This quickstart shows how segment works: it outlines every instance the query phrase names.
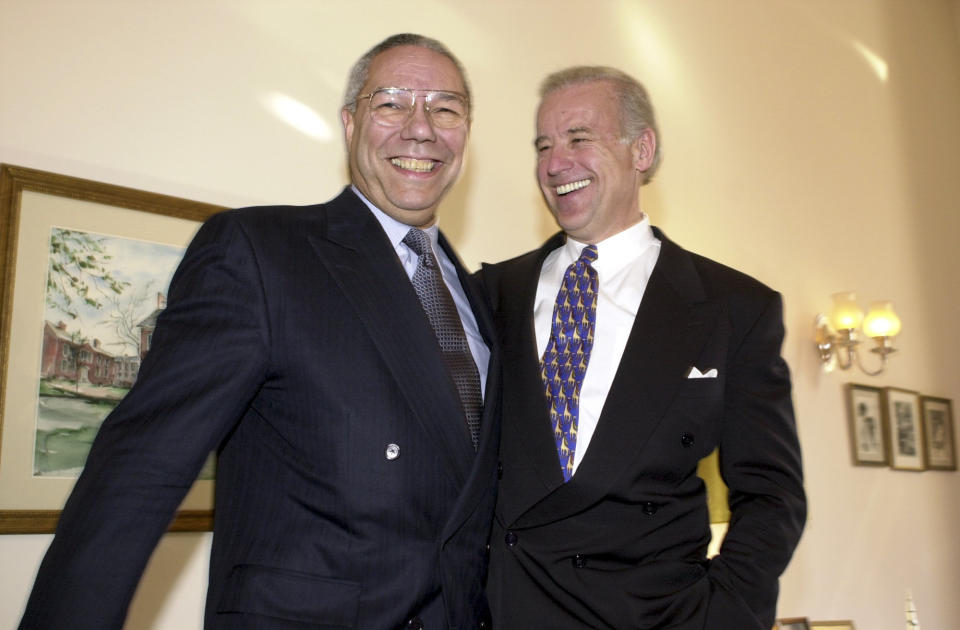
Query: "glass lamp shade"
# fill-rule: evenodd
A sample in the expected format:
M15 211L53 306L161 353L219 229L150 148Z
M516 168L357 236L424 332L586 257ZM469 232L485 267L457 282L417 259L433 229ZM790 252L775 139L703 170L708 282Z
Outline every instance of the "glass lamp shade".
M834 301L833 308L830 317L830 321L835 330L858 329L863 319L864 315L862 309L857 305L855 293L850 292L837 293L832 296Z
M891 302L887 301L879 301L871 304L869 311L863 322L863 330L865 335L872 338L879 337L894 337L901 331L901 323L900 319L894 311Z

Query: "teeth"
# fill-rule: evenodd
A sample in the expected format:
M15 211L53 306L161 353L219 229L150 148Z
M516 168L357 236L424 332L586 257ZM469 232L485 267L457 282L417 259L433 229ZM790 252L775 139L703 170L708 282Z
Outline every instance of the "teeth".
M410 158L391 158L391 163L400 168L416 172L428 172L432 170L437 163L431 160L421 160Z
M590 184L592 180L587 179L577 181L568 183L556 187L556 193L559 195L564 195L576 190L582 189Z

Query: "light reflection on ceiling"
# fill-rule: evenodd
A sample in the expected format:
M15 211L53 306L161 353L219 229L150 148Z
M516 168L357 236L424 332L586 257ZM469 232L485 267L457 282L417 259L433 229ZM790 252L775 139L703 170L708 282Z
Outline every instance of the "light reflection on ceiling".
M885 83L888 79L889 70L887 62L865 45L855 39L851 43L852 47L861 55L877 76L881 82Z

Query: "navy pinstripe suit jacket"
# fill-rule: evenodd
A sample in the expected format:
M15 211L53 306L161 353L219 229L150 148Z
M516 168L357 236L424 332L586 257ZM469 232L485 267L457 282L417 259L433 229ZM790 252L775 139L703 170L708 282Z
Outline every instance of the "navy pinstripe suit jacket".
M498 433L499 353L493 341L492 322L468 275L457 262L462 283L492 351L479 452L473 450L456 391L418 299L379 223L348 188L331 202L314 206L249 208L221 213L202 225L177 272L137 384L102 427L42 565L22 623L22 628L119 628L145 562L210 450L218 450L215 522L206 615L206 628L396 628L412 620L426 628L476 628L489 614L483 594L487 539L494 502ZM399 457L385 456L388 445L399 446Z

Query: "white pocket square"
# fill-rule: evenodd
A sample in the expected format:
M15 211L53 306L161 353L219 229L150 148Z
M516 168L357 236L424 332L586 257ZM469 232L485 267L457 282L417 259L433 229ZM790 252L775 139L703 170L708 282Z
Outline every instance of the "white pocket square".
M716 368L712 368L703 373L701 373L695 366L690 369L687 377L688 379L705 378L717 378L718 372Z

